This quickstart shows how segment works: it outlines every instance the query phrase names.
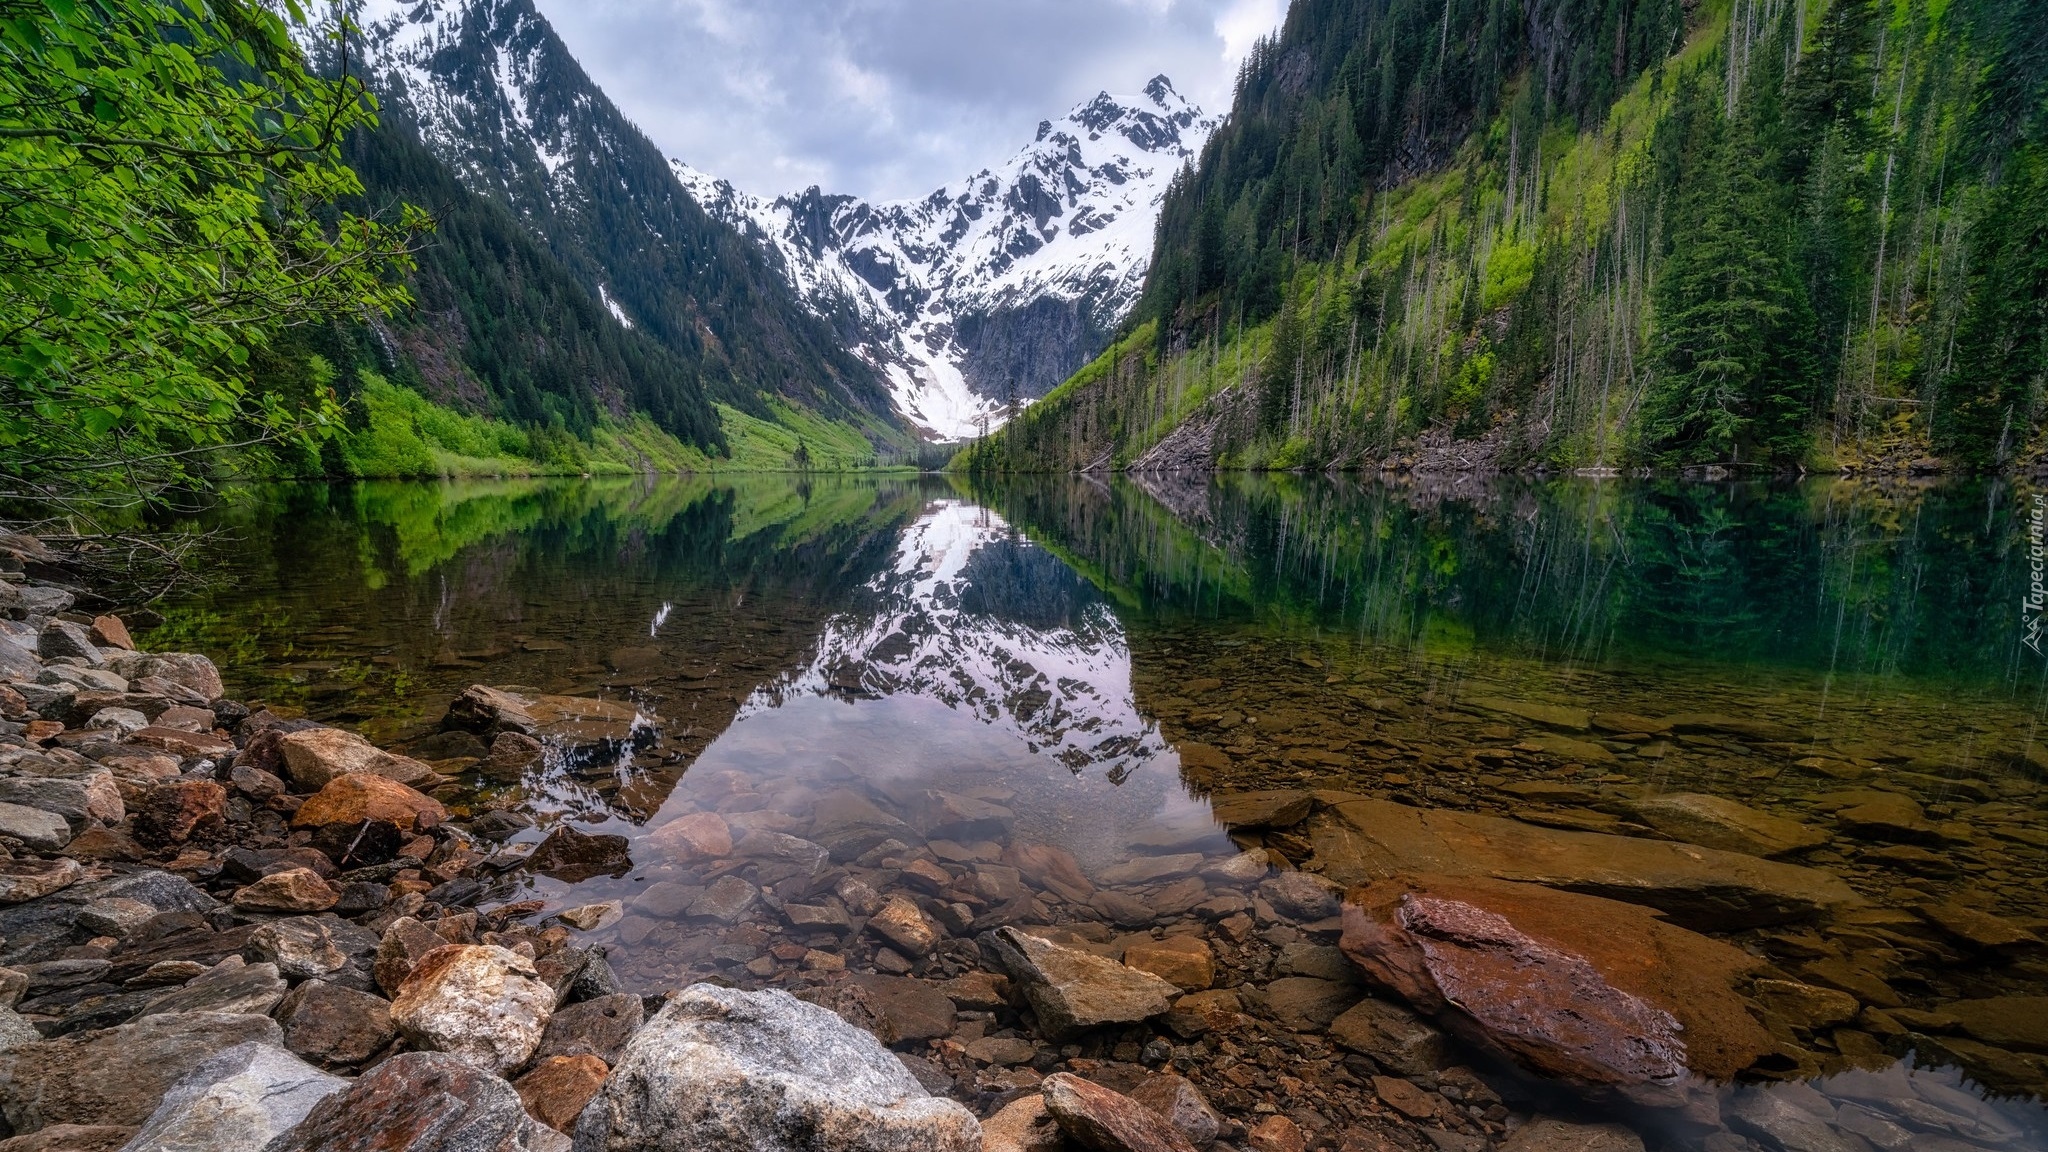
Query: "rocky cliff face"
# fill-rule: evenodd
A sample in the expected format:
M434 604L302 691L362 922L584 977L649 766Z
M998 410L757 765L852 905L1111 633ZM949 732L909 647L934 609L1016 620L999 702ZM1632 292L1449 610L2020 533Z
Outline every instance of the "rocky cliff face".
M1002 423L1010 402L1024 403L1043 395L1105 346L1108 333L1137 300L1150 254L1158 206L1173 175L1193 159L1215 124L1160 76L1134 96L1098 95L1057 120L1042 122L1033 141L1004 163L938 189L922 199L879 204L815 189L771 199L754 196L678 160L671 163L689 193L713 215L746 231L768 250L807 305L833 325L849 348L885 374L899 413L932 437L957 440Z

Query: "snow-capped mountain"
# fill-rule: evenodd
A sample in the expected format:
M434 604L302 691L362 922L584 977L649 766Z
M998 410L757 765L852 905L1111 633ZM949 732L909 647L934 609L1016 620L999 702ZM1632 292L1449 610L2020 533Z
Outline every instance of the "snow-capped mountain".
M354 66L378 95L386 120L408 126L469 191L504 203L620 325L654 338L696 369L713 398L748 409L761 389L837 415L869 413L886 419L892 404L877 369L848 353L837 333L797 299L766 253L727 223L710 217L676 181L663 156L594 83L530 0L346 0L359 30Z
M1097 95L1058 120L1041 122L1035 139L998 168L982 170L915 200L878 203L812 189L771 199L753 195L675 159L670 164L691 195L714 216L749 232L773 253L790 283L813 310L832 321L851 350L885 373L900 414L933 437L958 440L1002 423L1008 401L1026 402L1042 395L1096 354L1141 292L1159 204L1173 175L1196 155L1215 125L1159 75L1134 96Z

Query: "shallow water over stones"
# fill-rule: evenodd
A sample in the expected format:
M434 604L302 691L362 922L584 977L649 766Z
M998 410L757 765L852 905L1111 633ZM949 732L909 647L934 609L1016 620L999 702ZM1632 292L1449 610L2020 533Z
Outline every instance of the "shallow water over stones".
M2041 666L2012 617L2026 573L1998 490L1668 489L1502 481L1442 491L1334 484L1055 482L972 496L940 483L744 481L274 492L242 516L241 585L174 610L148 646L224 652L230 692L353 727L443 774L434 794L500 866L485 904L535 899L608 953L626 991L655 992L701 979L826 995L970 1104L997 1101L1065 1060L1180 1070L1244 1128L1278 1115L1332 1146L1358 1115L1400 1113L1445 1149L1509 1140L1501 1118L1538 1113L1620 1121L1657 1148L2048 1148L2048 972L2041 950L2048 837L2039 816ZM1420 876L1414 892L1511 920L1512 936L1458 917L1385 914L1426 953L1461 941L1427 986L1479 978L1478 934L1529 955L1564 946L1561 986L1595 990L1627 1031L1685 1046L1671 989L1630 966L1711 937L1717 989L1742 1018L1713 1031L1719 1085L1649 1060L1609 1076L1465 995L1437 1003L1346 955L1345 887ZM1513 898L1529 885L1617 911L1593 942L1545 925L1556 901ZM1061 952L1013 958L987 932L1020 926ZM1043 1036L1018 1029L1017 1002L1030 1003ZM1513 1069L1572 1070L1570 1086ZM1639 917L1645 945L1615 943Z

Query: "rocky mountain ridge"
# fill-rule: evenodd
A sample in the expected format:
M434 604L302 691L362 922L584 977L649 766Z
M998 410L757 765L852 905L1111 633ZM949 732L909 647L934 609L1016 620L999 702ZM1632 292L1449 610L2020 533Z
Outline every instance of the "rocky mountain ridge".
M884 373L900 414L938 439L962 439L1003 423L1009 405L1041 397L1100 350L1142 290L1159 205L1173 176L1197 154L1217 122L1181 96L1166 76L1156 76L1136 95L1097 94L1057 120L1041 121L1035 139L1002 164L946 185L922 199L877 203L816 188L773 198L755 196L677 159L670 164L690 195L711 214L760 242L810 309L830 320L850 349Z

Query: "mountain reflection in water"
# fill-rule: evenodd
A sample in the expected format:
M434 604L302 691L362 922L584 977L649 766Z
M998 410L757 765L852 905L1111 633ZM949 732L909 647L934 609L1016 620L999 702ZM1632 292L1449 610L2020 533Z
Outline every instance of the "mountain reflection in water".
M1698 1090L1681 1113L1602 1093L1545 1103L1623 1118L1653 1141L1697 1148L1714 1133L1775 1147L2048 1147L2035 1098L2048 1081L2048 974L2038 953L2048 836L2038 829L2040 672L2008 610L2025 584L2023 525L1997 484L1885 491L1830 482L1782 488L1487 481L1416 487L1305 479L1049 481L969 494L933 480L751 480L277 492L230 511L241 583L176 608L152 645L222 652L234 690L424 749L447 699L471 682L632 699L657 722L654 743L601 762L556 754L518 782L483 780L456 758L446 796L457 816L506 807L539 820L509 838L514 854L558 823L629 838L630 870L569 882L513 870L492 901L539 897L550 911L616 902L588 934L634 991L711 978L749 986L822 987L842 967L951 979L980 965L977 933L1018 922L1103 955L1201 937L1247 1012L1292 1038L1266 1058L1200 1032L1170 1039L1171 1059L1323 1069L1322 1118L1339 1127L1373 1092L1321 1030L1360 995L1315 885L1278 894L1241 849L1349 879L1353 814L1388 800L1520 829L1542 848L1694 841L1816 870L1862 903L1822 918L1701 925L1751 954L1780 999L1762 1013L1775 1049L1740 1085ZM926 952L863 926L893 897L913 900L940 932ZM1736 802L1755 827L1679 825L1659 796ZM1302 813L1216 821L1211 800L1279 788ZM1556 1093L1465 1050L1517 1111ZM1030 1078L994 1065L959 1086L969 1099ZM1001 1015L964 1007L947 1036L995 1034ZM1802 1019L1784 1007L1787 987L1849 1006ZM1611 896L1626 884L1552 876L1563 887ZM1110 1035L1093 1057L1137 1060ZM731 837L710 853L690 829Z

